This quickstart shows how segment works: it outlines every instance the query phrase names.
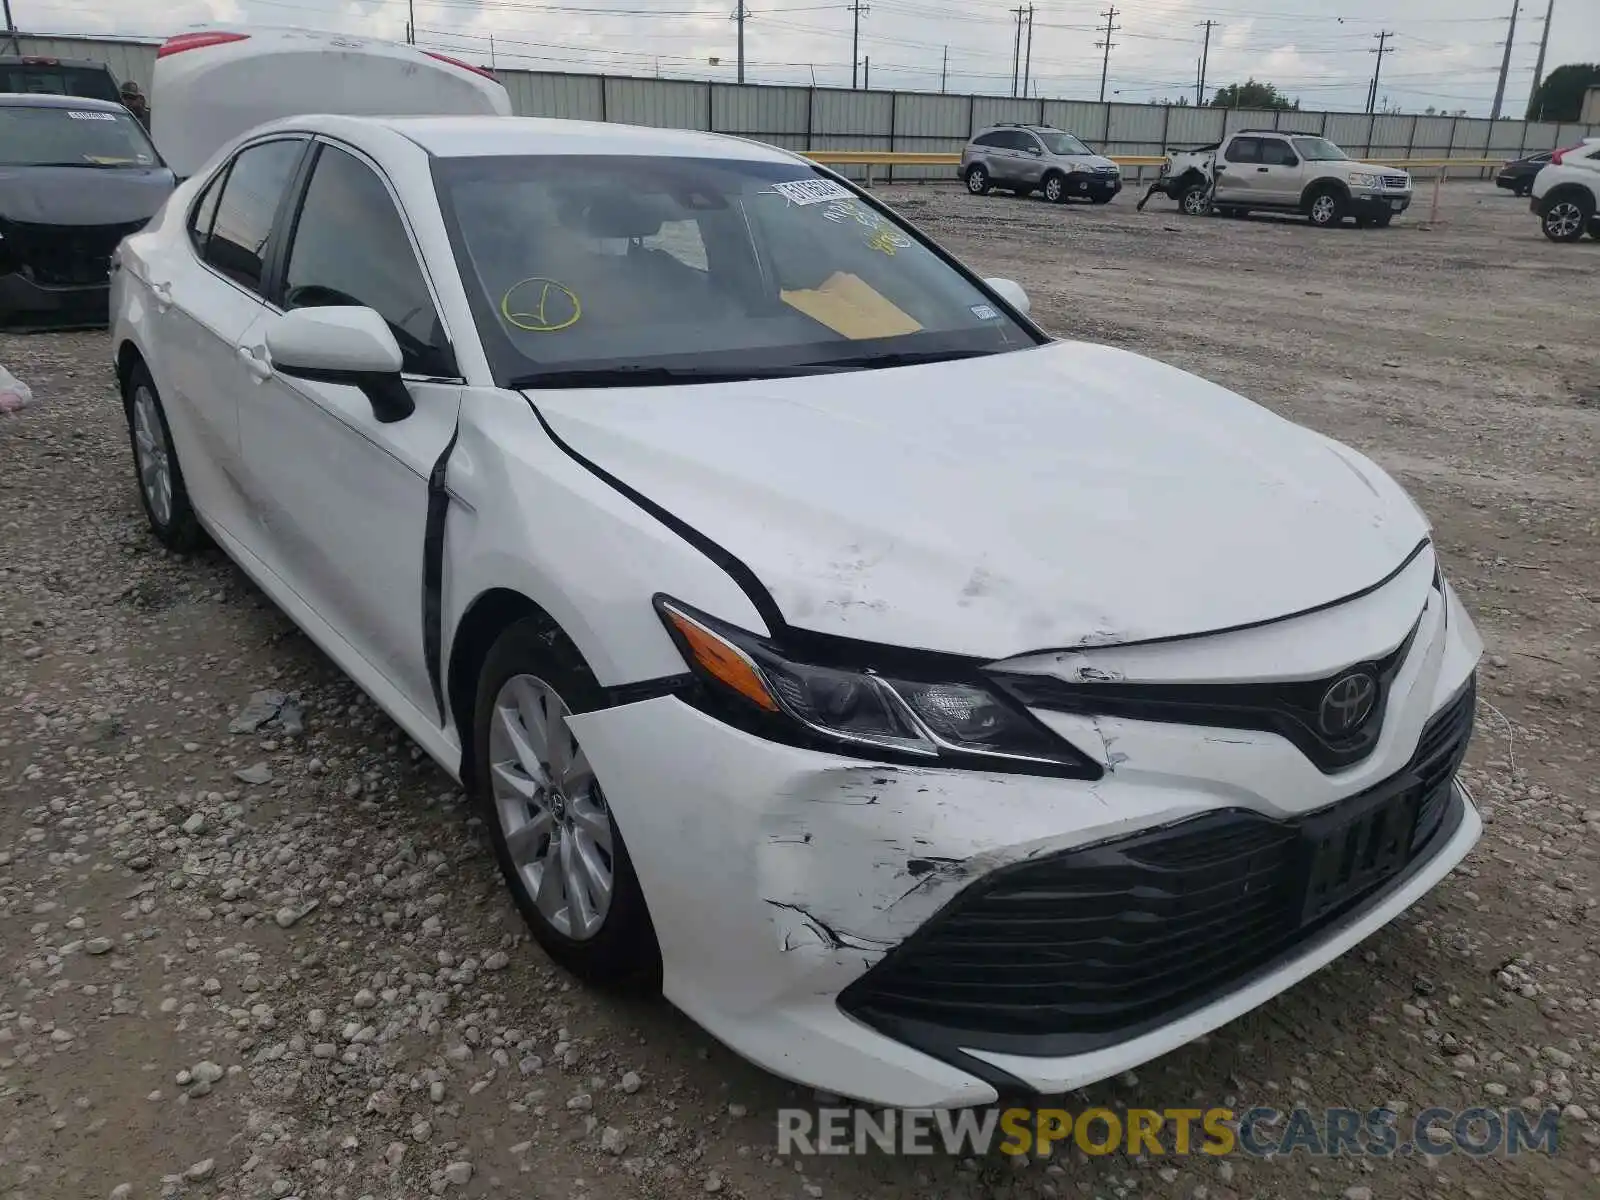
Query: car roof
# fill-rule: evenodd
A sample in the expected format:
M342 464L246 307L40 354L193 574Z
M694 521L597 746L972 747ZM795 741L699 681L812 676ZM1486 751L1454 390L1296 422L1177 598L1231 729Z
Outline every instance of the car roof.
M10 93L0 92L0 106L19 107L68 108L80 111L102 111L114 113L123 113L127 110L120 103L76 96L32 93Z
M692 158L699 157L792 163L797 156L779 148L742 138L702 132L561 119L491 116L405 117L312 116L284 119L264 128L301 129L358 139L363 130L381 129L400 135L437 158L546 155L638 156Z

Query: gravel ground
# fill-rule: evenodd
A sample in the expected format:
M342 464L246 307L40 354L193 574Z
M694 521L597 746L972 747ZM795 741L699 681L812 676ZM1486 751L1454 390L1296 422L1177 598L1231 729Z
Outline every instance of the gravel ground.
M1145 1197L1178 1200L1290 1197L1573 1197L1600 1190L1600 983L1597 914L1600 537L1600 245L1549 246L1520 202L1475 184L1448 187L1441 225L1321 232L1293 222L1180 219L1167 203L1067 209L928 186L885 194L985 273L1018 278L1054 332L1123 344L1211 377L1365 450L1398 474L1435 518L1447 567L1489 643L1478 731L1465 773L1490 824L1476 853L1415 909L1323 973L1207 1039L1069 1101L1074 1106L1277 1105L1563 1107L1559 1155L1425 1161L1064 1157L1053 1161L777 1157L774 1109L815 1099L737 1060L657 1000L582 990L529 944L457 790L215 550L183 562L160 551L143 526L104 334L0 336L0 361L33 386L40 406L0 423L0 1197L533 1197Z

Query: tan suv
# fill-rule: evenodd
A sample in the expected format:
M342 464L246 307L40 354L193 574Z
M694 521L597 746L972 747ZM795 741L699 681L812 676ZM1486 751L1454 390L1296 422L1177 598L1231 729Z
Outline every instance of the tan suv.
M1349 216L1358 225L1386 226L1412 202L1412 178L1403 170L1355 161L1333 142L1313 134L1247 129L1234 134L1226 143L1187 151L1170 150L1160 178L1151 188L1178 201L1183 212L1194 216L1214 209L1224 215L1242 215L1251 211L1300 212L1317 226L1336 226Z

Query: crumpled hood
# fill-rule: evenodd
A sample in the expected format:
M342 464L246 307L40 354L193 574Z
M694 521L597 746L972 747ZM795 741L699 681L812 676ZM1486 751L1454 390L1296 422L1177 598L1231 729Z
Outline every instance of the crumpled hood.
M1369 461L1218 386L1149 359L1095 344L1063 342L1005 355L839 375L679 387L531 392L529 397L565 444L740 558L764 584L789 624L824 633L995 659L1037 649L1110 644L1205 632L1282 617L1347 597L1390 575L1427 534L1426 523L1402 491Z
M114 225L146 220L155 214L174 189L174 175L164 168L0 167L0 217L29 224L72 225Z

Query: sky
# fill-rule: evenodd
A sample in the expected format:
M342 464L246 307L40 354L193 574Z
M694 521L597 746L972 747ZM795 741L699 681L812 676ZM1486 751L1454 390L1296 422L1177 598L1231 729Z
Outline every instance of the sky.
M1034 0L1028 95L1095 100L1107 65L1106 99L1139 102L1193 98L1205 21L1212 21L1206 90L1249 77L1270 81L1306 108L1363 109L1381 32L1388 32L1379 88L1380 103L1391 110L1490 113L1513 0L1123 0L1117 5L1108 64L1100 48L1109 0ZM494 66L733 81L737 56L736 0L413 0L417 44ZM1016 0L867 0L860 21L859 58L869 62L871 87L1012 95L1017 32ZM157 5L131 0L10 0L17 27L26 32L164 37L197 23L300 25L404 40L408 0L169 0ZM751 0L745 25L746 81L851 86L853 12L850 0ZM1555 0L1545 71L1567 62L1600 62L1600 0ZM1502 113L1520 118L1525 110L1549 0L1528 0L1519 10Z

